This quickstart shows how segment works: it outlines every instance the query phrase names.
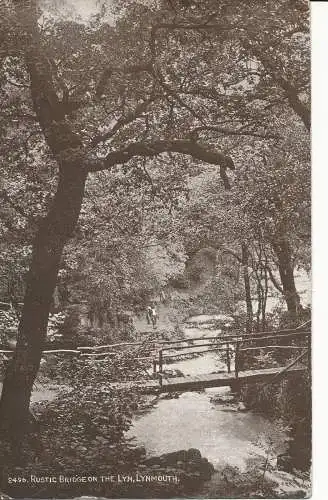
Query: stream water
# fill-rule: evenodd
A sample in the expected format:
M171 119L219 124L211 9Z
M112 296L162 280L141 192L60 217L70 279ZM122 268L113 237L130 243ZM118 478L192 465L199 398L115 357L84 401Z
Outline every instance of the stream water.
M270 434L273 429L273 423L262 416L251 412L238 412L236 405L214 402L223 399L230 394L230 387L206 389L202 392L185 392L177 398L159 400L155 406L147 413L136 417L131 427L127 433L127 437L135 439L136 444L144 446L149 456L159 455L181 449L196 448L216 467L225 464L238 467L243 470L248 459L267 455L265 443L269 442ZM222 370L226 370L226 365L215 352L209 352L194 358L175 362L165 366L171 370L179 370L185 375L194 375ZM210 329L214 319L225 319L205 315L192 318L183 326L185 337L189 338L213 335L221 331ZM281 434L281 443L285 437Z

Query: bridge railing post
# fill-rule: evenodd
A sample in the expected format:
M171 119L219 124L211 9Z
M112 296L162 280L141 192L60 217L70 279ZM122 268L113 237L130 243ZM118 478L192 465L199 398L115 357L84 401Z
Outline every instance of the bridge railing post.
M239 365L240 361L239 356L240 356L239 351L239 340L237 340L236 343L235 360L235 378L238 379L239 375Z
M227 368L227 372L230 373L231 371L230 354L230 347L228 342L226 345L226 356Z
M163 376L162 372L163 368L163 351L161 348L158 353L158 374L159 384L160 388L162 388L163 382ZM156 364L156 359L155 362Z
M159 372L162 372L163 368L163 350L161 350L163 349L159 350Z
M153 375L156 375L157 365L157 360L155 359L153 359Z

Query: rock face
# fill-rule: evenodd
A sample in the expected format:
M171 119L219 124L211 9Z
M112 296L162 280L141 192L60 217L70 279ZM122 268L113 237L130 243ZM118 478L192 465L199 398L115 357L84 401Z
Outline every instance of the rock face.
M199 285L206 283L215 273L216 265L216 257L217 251L213 248L209 247L207 248L203 248L201 249L190 257L187 263L186 270L187 275L190 281Z

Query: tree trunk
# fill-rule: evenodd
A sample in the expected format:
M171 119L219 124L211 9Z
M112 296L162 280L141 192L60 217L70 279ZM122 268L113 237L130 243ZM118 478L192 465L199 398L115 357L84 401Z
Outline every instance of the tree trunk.
M1 427L6 429L13 435L22 432L28 420L31 391L38 371L47 331L48 318L64 245L72 234L77 222L83 198L86 175L83 170L74 165L62 165L57 192L54 199L53 204L47 215L41 223L33 245L32 260L27 279L24 305L18 331L17 347L13 358L7 369L0 402L0 411Z
M272 244L274 251L278 259L278 268L284 295L286 302L288 311L290 314L291 318L296 319L298 315L300 307L300 298L296 289L292 259L291 249L287 239L285 238L281 238L274 241Z
M262 331L266 331L266 309L268 294L268 272L266 266L265 266L263 270L264 285L263 290L262 312Z
M257 302L258 300L256 315L256 331L259 332L260 332L260 321L262 306L262 292L261 287L258 280L257 287Z
M7 370L0 401L0 425L16 438L24 432L25 425L28 421L31 391L38 371L47 331L48 318L64 245L72 234L78 219L84 194L84 189L87 176L85 166L80 164L83 158L83 146L81 140L70 128L69 124L65 119L64 109L53 84L52 68L43 48L38 26L38 16L37 3L33 0L26 0L22 2L16 0L13 4L22 35L19 39L21 45L20 50L25 56L25 64L30 77L30 89L34 110L48 146L57 161L59 168L59 179L57 191L48 214L41 222L33 244L32 260L27 278L23 310L19 326L16 350Z
M253 309L252 304L251 293L250 280L248 270L248 251L247 247L244 242L242 245L242 259L243 275L245 291L246 313L247 314L246 319L246 333L252 333L253 313Z

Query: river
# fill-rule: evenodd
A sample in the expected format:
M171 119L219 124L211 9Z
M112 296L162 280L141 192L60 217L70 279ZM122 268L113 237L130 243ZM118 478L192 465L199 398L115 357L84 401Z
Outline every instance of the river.
M226 402L229 398L230 388L208 388L201 392L186 392L169 399L160 399L150 411L136 416L126 436L133 439L136 445L145 447L147 456L153 456L171 452L182 449L196 448L217 468L227 465L237 467L244 472L250 459L260 459L264 462L269 450L271 450L271 462L274 463L276 455L283 452L287 449L286 436L273 422L261 415L251 411L239 411L236 403ZM209 352L192 359L174 362L165 368L180 370L184 375L194 375L227 369L225 363L220 359L219 354ZM188 323L183 325L185 337L189 338L213 335L212 323L214 317L205 316L190 319ZM275 444L275 449L270 448L273 440Z
M214 402L223 399L230 394L230 387L205 389L201 392L184 392L177 398L159 400L150 412L136 417L127 434L129 438L135 437L136 443L145 447L149 456L171 452L179 449L196 448L216 466L226 464L244 469L248 459L257 456L266 456L265 444L266 436L268 440L273 425L269 420L258 414L238 411L236 405ZM197 375L203 373L209 373L219 370L226 370L226 365L215 352L208 352L192 359L187 359L164 365L164 369L179 370L185 375ZM211 329L212 322L217 316L203 316L191 317L189 322L183 325L185 338L204 337L214 335L221 331ZM285 440L282 434L282 442ZM259 441L264 444L259 445Z

